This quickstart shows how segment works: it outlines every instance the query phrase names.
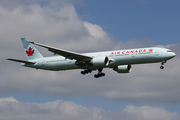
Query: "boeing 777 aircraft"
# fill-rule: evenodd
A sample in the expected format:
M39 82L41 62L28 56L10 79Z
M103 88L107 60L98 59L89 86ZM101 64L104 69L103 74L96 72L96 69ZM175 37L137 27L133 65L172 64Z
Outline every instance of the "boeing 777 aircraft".
M161 64L160 68L164 70L164 63L168 60L172 59L176 54L169 49L162 48L158 47L143 48L133 49L120 50L106 51L101 52L85 53L82 54L65 50L41 44L34 42L30 42L25 38L21 38L21 39L25 52L28 61L15 59L6 59L9 60L17 62L20 62L22 66L24 66L39 69L56 71L67 70L78 69L82 69L84 70L80 73L84 75L92 72L92 70L98 70L98 73L94 75L95 79L106 75L101 71L105 68L110 68L119 73L129 73L131 70L131 65L135 64L139 64L152 63L161 62ZM60 56L44 57L38 52L38 51L32 44L46 48L49 51L59 55Z

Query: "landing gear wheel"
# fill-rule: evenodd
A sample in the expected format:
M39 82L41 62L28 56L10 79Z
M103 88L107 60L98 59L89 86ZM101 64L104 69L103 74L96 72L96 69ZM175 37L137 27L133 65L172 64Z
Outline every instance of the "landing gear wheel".
M164 69L164 66L160 66L160 69Z
M101 76L105 76L105 73L101 73Z
M105 75L105 73L99 73L94 75L95 78L104 77Z
M90 73L93 71L89 69L87 70L89 74Z
M105 76L105 73L102 73L102 70L104 69L98 69L98 74L95 74L94 77L97 78L104 76Z
M163 67L164 63L166 63L166 60L163 61L161 61L161 64L160 69L164 69L164 65Z
M92 72L92 70L88 69L83 70L85 71L81 71L81 75L82 73L84 75Z
M85 75L85 72L83 71L80 72L82 73L80 74Z
M97 78L100 76L97 74L95 74L94 77Z
M88 70L83 71L86 73L84 74L88 74Z

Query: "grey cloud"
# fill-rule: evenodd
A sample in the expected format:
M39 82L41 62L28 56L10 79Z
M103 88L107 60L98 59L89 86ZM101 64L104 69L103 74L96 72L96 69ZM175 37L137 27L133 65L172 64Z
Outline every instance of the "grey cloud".
M58 7L53 8L49 6L41 7L40 5L20 6L16 7L13 11L9 11L0 6L1 21L0 22L1 27L0 31L1 47L2 56L1 57L5 58L6 56L10 56L15 57L12 55L18 55L18 54L22 48L20 41L20 37L27 37L30 41L34 41L54 46L60 48L71 50L75 50L80 52L83 50L84 52L89 51L105 50L112 47L113 45L116 46L113 39L112 39L104 32L100 26L86 22L81 21L77 14L73 5L69 4L65 5L61 5L59 10ZM100 28L95 32L97 32L95 36L91 32L97 28ZM46 55L48 52L42 49L41 51ZM101 37L96 36L101 34ZM8 50L7 48L8 45ZM21 55L17 56L18 57Z
M92 108L88 108L81 105L79 105L73 102L58 100L41 104L35 103L26 103L20 102L13 98L13 97L10 97L6 98L0 98L0 113L1 119L12 120L10 119L16 120L20 120L24 119L29 120L37 120L41 119L46 120L52 119L51 120L61 119L72 120L77 120L81 119L86 120L92 119L90 120L109 120L113 119L114 120L119 120L121 117L121 120L173 120L178 120L180 117L176 112L172 112L168 111L163 108L144 106L138 107L130 105L126 106L124 110L119 111L115 111L115 112L94 107Z
M137 65L133 65L133 69L131 73L127 74L119 74L110 69L104 69L106 76L97 80L92 76L97 72L83 76L80 74L80 70L76 70L57 72L52 72L27 68L16 65L10 64L14 65L10 68L7 64L2 73L3 77L0 82L0 88L1 94L10 92L15 91L20 91L29 92L35 94L42 94L58 96L70 96L75 95L92 96L99 96L120 101L142 102L149 103L160 103L164 102L173 103L180 103L180 95L179 97L180 92L179 69L180 67L178 63L179 59L175 59L168 61L165 65L165 70L159 70L160 63L155 64Z
M165 68L166 69L162 70L159 69L160 63L153 64L149 64L133 66L133 69L131 73L127 75L126 75L121 76L120 74L121 83L114 85L114 89L112 89L105 93L105 96L112 99L141 102L152 102L156 103L160 102L164 102L179 103L180 99L180 97L177 96L180 92L180 90L178 86L180 85L179 79L180 77L178 73L180 65L176 63L178 63L179 59L177 59L177 58L170 61L169 61L165 64Z
M122 46L121 47L126 49L139 48L150 47L154 46L154 40L147 38L129 38L127 41L127 42L122 43Z
M157 45L157 47L168 48L172 50L172 51L176 53L176 58L179 57L180 57L180 51L179 53L180 49L180 43L176 44L170 44L165 46L163 45Z
M180 57L180 44L173 44L175 45L171 45L167 47L169 48L174 52L176 53L176 57Z
M169 111L166 110L162 108L155 107L153 108L149 106L145 106L139 107L128 105L130 106L125 106L127 107L123 110L126 111L129 115L127 119L138 119L142 120L140 119L149 120L169 120L173 119L175 120L179 119L178 116L180 116L176 113L169 114Z

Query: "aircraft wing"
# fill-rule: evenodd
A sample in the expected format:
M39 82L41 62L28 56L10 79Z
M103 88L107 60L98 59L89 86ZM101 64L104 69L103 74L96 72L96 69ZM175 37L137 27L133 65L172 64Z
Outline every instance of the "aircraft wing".
M53 52L55 54L56 54L60 55L64 57L72 60L72 59L84 61L90 61L92 58L93 57L84 55L74 52L61 49L60 49L53 47L41 44L33 42L28 42L42 47L49 49L48 50L48 51Z
M10 59L5 59L8 60L18 62L22 63L31 64L35 64L35 62L26 61L22 60L14 59L8 58Z

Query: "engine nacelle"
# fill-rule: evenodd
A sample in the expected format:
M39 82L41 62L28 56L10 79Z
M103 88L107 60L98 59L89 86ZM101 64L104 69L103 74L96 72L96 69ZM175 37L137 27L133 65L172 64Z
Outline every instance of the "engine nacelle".
M96 57L92 59L90 63L91 63L95 66L102 67L110 65L109 64L109 58L107 57Z
M127 73L131 72L131 65L120 65L116 67L115 66L114 70L119 73Z

